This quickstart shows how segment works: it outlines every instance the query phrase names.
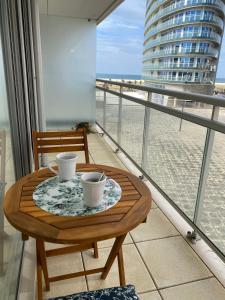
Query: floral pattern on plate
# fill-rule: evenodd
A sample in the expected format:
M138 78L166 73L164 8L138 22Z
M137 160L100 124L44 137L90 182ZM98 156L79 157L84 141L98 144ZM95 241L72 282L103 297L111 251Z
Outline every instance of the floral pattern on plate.
M60 181L58 176L51 177L43 182L37 186L33 194L33 198L36 205L42 209L53 214L63 216L85 216L95 214L106 210L110 208L116 204L121 197L121 188L118 183L113 180L108 178L106 181L103 198L101 205L97 207L92 208L86 206L83 197L83 190L81 182L81 176L85 173L77 172L74 179L67 181Z

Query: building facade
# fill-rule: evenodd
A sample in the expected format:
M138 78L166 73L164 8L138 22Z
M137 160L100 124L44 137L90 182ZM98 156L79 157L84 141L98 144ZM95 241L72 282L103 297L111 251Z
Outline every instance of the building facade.
M146 9L145 32L143 59L143 77L147 84L153 84L185 90L202 93L212 93L213 89L223 31L225 6L224 0L147 0Z

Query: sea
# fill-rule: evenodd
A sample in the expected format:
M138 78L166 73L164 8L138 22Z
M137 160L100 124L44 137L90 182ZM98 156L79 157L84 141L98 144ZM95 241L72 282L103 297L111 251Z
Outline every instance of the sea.
M120 79L133 80L141 80L142 78L142 76L141 75L133 74L113 74L101 73L97 73L96 76L98 78L116 79ZM225 78L216 78L216 82L219 83L225 83Z

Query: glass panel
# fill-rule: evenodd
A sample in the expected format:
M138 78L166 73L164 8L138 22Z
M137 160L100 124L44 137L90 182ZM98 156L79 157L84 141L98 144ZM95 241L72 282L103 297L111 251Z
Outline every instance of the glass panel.
M121 146L137 163L141 165L142 153L143 136L144 122L145 106L137 104L127 100L123 100L122 109L122 119L121 142Z
M122 92L127 95L130 96L135 97L142 100L147 100L148 98L148 93L145 91L135 89L131 88L123 87ZM133 82L132 84L134 84Z
M104 106L104 92L97 89L96 90L96 119L100 126L101 125L103 128L103 122Z
M224 107L220 107L219 114L218 122L219 120L220 122L225 123L225 108Z
M224 229L225 219L225 170L224 166L225 156L225 138L224 134L219 133L215 133L215 135L213 147L212 154L209 166L209 171L207 185L204 198L202 212L200 215L200 223L199 227L218 248L225 254L225 231Z
M206 129L200 126L183 120L181 130L180 129L181 119L150 109L150 122L148 138L148 149L147 162L144 169L155 182L186 214L191 220L193 218L198 186L204 148L206 132Z
M71 129L76 124L80 122L95 122L95 87L96 65L96 54L93 50L96 42L96 26L95 22L84 23L82 19L59 16L53 16L40 14L40 22L41 40L43 67L43 82L44 108L48 129L52 128L61 129Z
M11 226L4 217L3 208L3 200L5 191L13 184L15 180L13 164L13 160L11 146L11 141L7 103L7 99L2 55L1 38L0 39L0 292L0 300L15 299L19 272L20 260L22 253L22 242L20 233Z
M110 136L116 141L118 141L117 130L118 130L119 112L119 97L108 93L106 93L106 124L105 129Z

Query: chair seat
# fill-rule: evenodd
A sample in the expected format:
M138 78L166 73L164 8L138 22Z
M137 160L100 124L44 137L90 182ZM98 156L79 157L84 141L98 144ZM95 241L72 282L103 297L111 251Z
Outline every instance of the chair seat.
M121 300L138 300L139 298L136 293L135 291L135 287L132 285L125 285L127 286L120 287L116 287L104 289L93 291L83 292L71 295L54 298L48 299L51 300L96 300L94 299L101 300L114 300L112 299Z

